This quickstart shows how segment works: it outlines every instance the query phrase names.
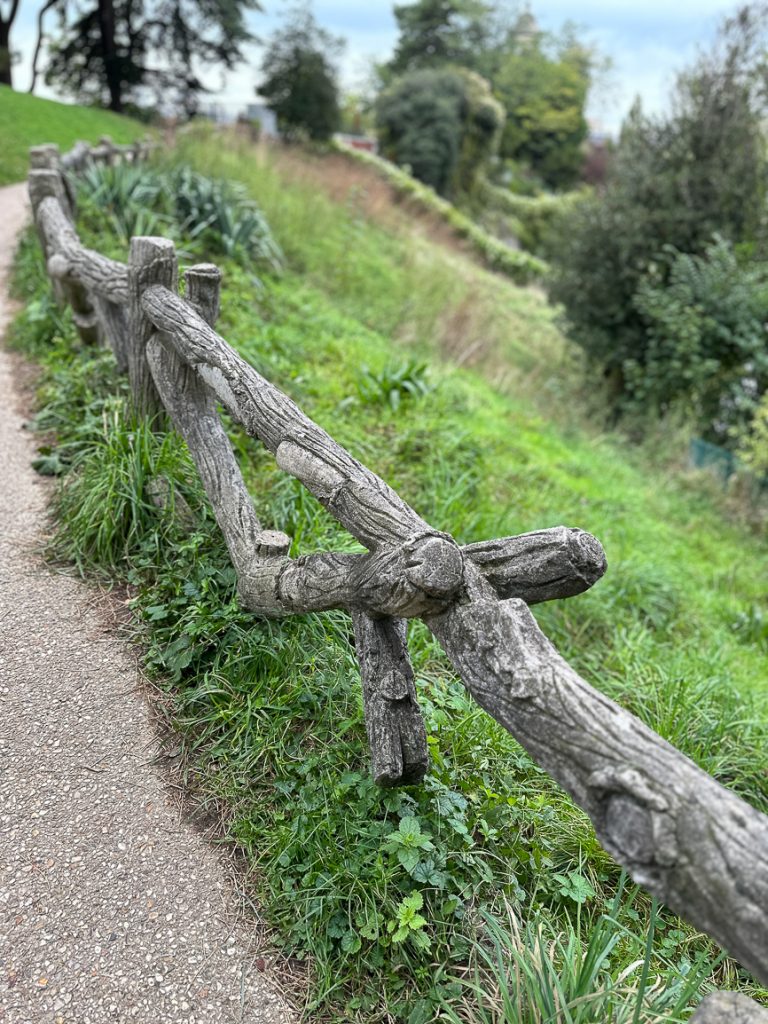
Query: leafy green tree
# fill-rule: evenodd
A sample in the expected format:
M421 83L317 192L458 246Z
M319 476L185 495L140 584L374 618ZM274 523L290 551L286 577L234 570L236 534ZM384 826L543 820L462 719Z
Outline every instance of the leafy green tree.
M725 22L715 47L679 78L675 88L673 113L663 118L646 117L637 104L625 123L606 188L590 200L580 204L562 224L551 256L554 266L550 295L564 305L572 337L611 382L616 408L666 406L667 397L637 387L652 359L658 365L658 347L639 291L650 273L655 287L664 287L670 282L671 262L660 255L666 245L691 255L703 255L716 233L733 244L762 242L765 236L765 209L768 181L762 126L766 114L764 53L765 9L751 7ZM731 339L728 330L721 332L720 348L709 357L726 360ZM653 371L660 385L664 376Z
M128 0L90 0L77 5L63 0L59 6L60 22L58 38L51 44L51 56L45 76L48 83L55 83L82 102L95 102L121 113L127 102L139 102L147 90L151 90L159 102L178 101L189 113L195 109L197 98L205 89L195 70L195 66L234 68L243 58L242 47L253 39L245 24L245 11L262 9L257 0Z
M261 69L264 76L258 90L275 113L282 132L288 138L306 134L311 140L326 141L338 127L341 119L336 71L333 63L343 47L343 41L319 27L307 6L300 6L290 11L286 25L272 36L264 56Z
M507 117L500 147L501 155L528 167L551 188L571 187L578 178L583 159L582 148L587 135L587 124L584 112L589 87L592 58L588 51L574 43L560 54L548 55L537 37L504 58L494 79L494 92L505 106Z
M757 399L768 383L768 265L739 260L731 244L718 237L700 257L670 249L662 255L666 258L652 266L635 294L635 307L644 321L646 342L641 359L626 359L624 369L628 387L639 406L657 414L675 406L689 414L715 441L727 440L729 433L742 430L754 414Z
M420 0L411 4L394 6L400 34L393 59L379 71L383 82L390 85L393 78L417 70L462 67L479 73L491 83L492 91L508 113L500 154L532 169L539 178L552 187L570 186L578 176L582 160L581 148L587 132L584 109L596 59L595 54L580 43L574 29L566 27L559 36L542 33L528 10L521 14L508 0Z
M504 116L503 109L493 97L487 83L479 76L460 68L447 68L440 70L422 70L409 73L395 80L379 97L376 107L377 126L383 155L401 165L408 165L415 176L442 194L453 196L470 194L491 157L495 154Z
M415 3L394 5L394 13L399 31L399 37L393 58L386 67L390 78L416 70L441 67L450 64L475 69L479 55L486 50L489 40L490 22L493 6L480 0L419 0Z

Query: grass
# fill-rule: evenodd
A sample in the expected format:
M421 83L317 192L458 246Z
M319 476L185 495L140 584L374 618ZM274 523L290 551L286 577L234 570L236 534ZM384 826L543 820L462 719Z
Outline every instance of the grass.
M358 150L343 143L335 143L334 150L348 160L357 162L385 181L392 189L394 195L416 208L440 218L456 236L467 241L469 248L489 268L503 274L521 284L544 276L548 268L544 261L531 254L509 246L487 232L469 216L449 201L438 195L433 188L421 182L392 162L370 152Z
M651 1024L686 1020L707 979L760 996L759 987L701 937L632 888L597 843L589 822L506 733L469 701L438 647L418 622L408 637L433 760L425 785L394 792L377 791L370 778L349 618L340 612L265 622L243 612L236 603L234 574L182 443L174 434L152 434L127 416L121 383L107 357L77 346L70 321L50 303L34 239L28 237L20 257L16 288L29 304L16 325L16 343L45 364L37 423L59 441L41 454L43 468L61 475L55 553L82 570L129 583L147 670L158 682L191 779L208 801L226 808L227 832L256 869L249 881L287 950L309 963L309 1006L321 1020L423 1024L431 1020L568 1024L584 996L599 1019ZM744 624L763 620L768 547L723 518L715 502L690 479L656 472L619 442L545 414L547 397L568 394L568 352L540 295L519 289L422 240L416 243L367 220L355 203L335 204L306 183L281 181L272 163L192 139L184 153L200 170L235 177L256 197L286 257L284 273L256 273L249 262L227 259L220 331L238 350L371 468L383 475L433 525L467 541L564 523L586 527L603 540L610 565L605 579L584 596L535 609L542 626L582 674L758 807L768 809L767 691L763 633ZM232 428L233 440L263 523L291 534L294 553L349 546L349 538L256 443ZM446 358L446 322L461 308L472 323L487 323L490 339L475 371ZM119 256L121 241L100 229L86 208L88 242ZM157 477L176 502L159 508L152 497Z
M0 84L0 138L4 139L0 153L0 186L25 180L28 169L28 151L31 146L47 143L57 143L64 152L80 139L96 143L101 135L110 135L116 143L129 143L145 135L148 127L136 121L104 110L64 104L15 91Z
M482 270L472 260L445 245L443 233L435 243L431 226L413 217L403 217L398 206L354 175L339 189L340 169L332 157L326 169L321 157L254 147L236 139L220 142L199 131L180 138L179 156L206 174L235 179L244 184L263 209L294 273L323 292L339 311L410 348L427 349L458 364L479 367L498 383L518 390L539 388L543 371L551 379L551 369L574 361L555 323L555 313L538 289L518 287L503 277ZM370 213L369 199L376 201Z

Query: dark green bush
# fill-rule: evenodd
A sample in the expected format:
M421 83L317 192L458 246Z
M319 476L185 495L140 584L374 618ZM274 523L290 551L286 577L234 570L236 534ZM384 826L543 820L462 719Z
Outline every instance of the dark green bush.
M479 76L458 67L438 70L421 70L408 73L397 79L378 97L376 109L376 119L383 154L397 164L409 167L413 175L443 195L469 194L473 189L479 175L497 149L504 118L503 107L493 98L487 83Z
M730 244L717 238L701 257L669 250L665 263L652 265L646 278L639 284L634 303L645 324L646 345L643 360L628 358L623 365L628 393L640 408L663 412L675 405L684 404L698 424L702 424L716 440L726 440L730 431L750 420L759 396L768 384L768 331L768 267L764 264L740 265Z
M712 53L702 56L692 70L680 76L675 89L673 114L665 118L649 118L636 106L624 126L606 191L575 207L559 226L557 247L552 250L551 296L564 305L571 336L587 353L593 365L610 380L616 407L636 406L637 384L647 365L661 359L658 336L648 330L648 319L636 297L648 273L660 274L655 284L667 285L671 264L658 256L669 245L683 253L703 255L716 233L734 244L763 242L765 231L765 204L768 175L762 137L764 94L761 88L764 13L748 8L724 26ZM733 342L723 336L722 351L713 356L728 363Z

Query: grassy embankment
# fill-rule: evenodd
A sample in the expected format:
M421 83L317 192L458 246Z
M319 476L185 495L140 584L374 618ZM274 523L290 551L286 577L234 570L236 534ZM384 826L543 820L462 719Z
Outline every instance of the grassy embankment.
M167 696L168 714L200 791L226 808L228 832L254 864L253 888L289 950L311 960L311 996L330 1019L363 1021L457 1019L471 1021L684 1021L693 1002L685 983L716 956L709 945L630 887L617 895L620 873L599 847L588 822L509 737L467 700L436 645L418 623L411 628L411 646L434 764L425 786L382 794L369 782L358 683L347 618L341 613L256 623L237 608L226 555L180 442L130 424L110 359L77 350L70 327L50 306L31 240L22 256L18 286L33 301L17 328L18 341L47 364L39 426L58 431L60 446L42 455L42 469L65 471L56 551L84 569L132 583L148 667ZM261 205L287 258L284 274L255 273L238 259L227 260L220 332L357 456L391 482L427 520L464 542L567 522L595 532L608 550L609 574L587 595L536 610L545 630L582 673L710 771L763 809L768 809L765 640L760 630L768 549L726 521L699 484L644 468L617 440L597 435L545 410L572 400L567 349L543 300L412 233L386 230L364 218L354 195L343 206L331 201L311 182L285 181L269 162L210 142L190 140L182 155L206 173L241 179ZM296 482L279 473L262 448L233 433L262 520L293 535L295 553L347 546L350 541ZM483 1016L465 982L465 964L479 965L493 931L483 916L505 921L509 912L525 924L495 936L506 960L522 949L537 972L520 1015ZM154 507L146 483L165 475L191 508L192 521ZM569 1017L537 1017L531 1005L557 982L571 999L588 996ZM84 209L88 243L125 258L120 240L103 232L104 213ZM717 983L756 990L728 961L715 969ZM485 976L486 1006L500 992ZM455 358L477 367L456 369Z
M63 151L70 148L78 138L95 143L101 135L110 135L116 143L126 144L140 138L147 133L147 126L129 118L108 111L65 104L38 98L25 93L16 92L6 86L0 85L0 186L24 180L29 166L28 148L44 143L57 143Z

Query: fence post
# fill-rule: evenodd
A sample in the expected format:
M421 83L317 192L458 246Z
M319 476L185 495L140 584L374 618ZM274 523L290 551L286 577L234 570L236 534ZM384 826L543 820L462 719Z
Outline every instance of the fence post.
M59 170L60 153L59 146L55 144L45 144L32 147L29 150L30 165L31 169L50 169Z
M164 411L162 402L158 394L146 357L146 346L156 329L143 310L141 300L144 290L151 285L161 285L173 291L177 291L178 271L174 242L165 238L148 236L131 238L128 271L129 313L127 364L134 409L140 415L154 417Z
M72 307L73 319L83 343L90 345L98 342L99 337L98 322L87 289L77 281L62 279L49 267L49 273L54 281L54 291L59 302L66 302ZM54 169L36 169L29 172L28 187L33 216L36 221L38 208L45 198L55 198L65 213L68 207L68 200L64 180L60 172ZM47 261L56 260L57 254L46 251L44 236L39 232L42 248Z
M30 168L34 170L52 170L58 172L62 179L65 197L61 200L63 209L69 220L74 222L76 209L76 198L75 189L65 169L62 165L59 146L55 144L46 144L29 148Z
M104 161L107 166L112 166L117 162L115 145L110 135L102 135L99 140L99 144L104 152Z

